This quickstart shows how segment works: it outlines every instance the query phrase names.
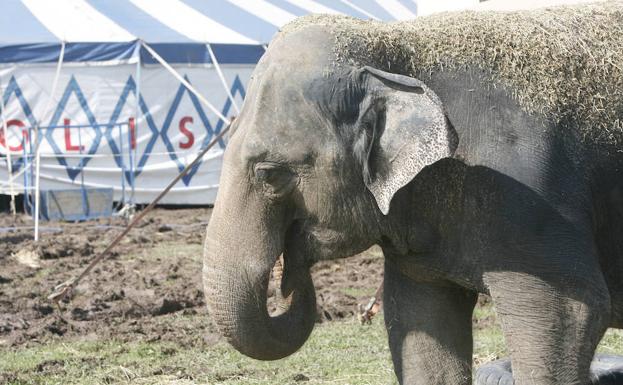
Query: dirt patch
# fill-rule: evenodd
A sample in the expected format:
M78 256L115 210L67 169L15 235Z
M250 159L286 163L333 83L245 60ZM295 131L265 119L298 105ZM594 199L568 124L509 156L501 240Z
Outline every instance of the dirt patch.
M43 343L60 339L118 339L123 341L156 340L174 341L182 346L211 345L219 340L206 309L201 282L201 251L205 227L210 215L210 209L197 208L175 210L157 209L125 238L109 258L96 267L89 277L79 284L70 303L64 303L60 312L46 299L54 287L80 272L125 226L124 220L119 218L82 223L43 223L42 240L36 244L32 241L31 219L27 217L12 218L9 214L0 215L0 241L3 246L0 252L0 345L16 346ZM359 303L364 302L374 293L382 278L382 256L377 248L358 256L344 260L319 263L312 271L317 291L319 322L354 317ZM27 264L19 255L32 257Z

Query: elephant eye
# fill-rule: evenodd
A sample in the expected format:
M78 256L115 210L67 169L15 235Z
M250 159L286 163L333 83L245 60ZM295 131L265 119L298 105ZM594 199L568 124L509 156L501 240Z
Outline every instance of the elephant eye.
M271 196L281 196L291 191L295 184L297 179L295 174L288 168L279 164L271 162L262 162L257 164L254 169L255 176L257 180L261 185L266 193Z
M278 180L281 174L285 173L285 168L281 167L279 164L267 162L258 163L255 167L255 174L258 179L263 182L268 183L272 183Z

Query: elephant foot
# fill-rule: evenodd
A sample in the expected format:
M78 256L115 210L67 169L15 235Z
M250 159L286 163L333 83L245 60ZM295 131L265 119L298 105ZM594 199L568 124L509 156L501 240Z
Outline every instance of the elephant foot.
M600 354L596 354L590 369L590 385L623 385L623 356ZM482 365L476 372L474 385L514 385L512 374L511 363L510 359L505 358Z

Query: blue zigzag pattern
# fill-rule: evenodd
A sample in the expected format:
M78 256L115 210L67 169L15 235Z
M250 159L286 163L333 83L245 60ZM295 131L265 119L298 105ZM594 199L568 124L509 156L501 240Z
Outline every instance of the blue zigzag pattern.
M136 95L136 84L132 76L129 77L119 98L108 122L104 126L99 125L76 79L72 76L56 108L45 133L45 138L49 143L57 157L57 161L65 168L69 178L74 181L93 157L87 155L95 154L104 137L110 147L113 154L115 163L121 168L125 166L121 150L113 135L113 131L118 124L118 120L130 94ZM141 173L159 137L161 137L169 153L170 157L181 171L185 166L175 152L175 148L168 136L168 132L175 114L180 105L183 95L187 92L206 132L201 148L205 148L210 142L214 136L218 135L223 128L224 123L220 118L213 128L197 97L180 84L161 129L159 130L143 97L139 94L139 106L151 135L135 166L134 175L130 171L126 171L125 178L130 181ZM62 151L54 139L53 134L55 129L65 129L59 124L63 113L73 93L87 118L89 124L95 133L95 137L84 158L75 166L70 166ZM20 87L12 76L3 96L3 101L5 106L12 95L16 97L31 127L36 127L36 121ZM234 97L240 95L244 100L246 92L240 78L236 75L230 91ZM188 186L203 162L199 162L183 179L183 183ZM224 116L228 115L233 104L228 98L221 111ZM13 162L13 168L14 172L24 165L24 160L20 158ZM221 139L219 143L220 148L225 148L225 142ZM129 138L126 142L129 147Z

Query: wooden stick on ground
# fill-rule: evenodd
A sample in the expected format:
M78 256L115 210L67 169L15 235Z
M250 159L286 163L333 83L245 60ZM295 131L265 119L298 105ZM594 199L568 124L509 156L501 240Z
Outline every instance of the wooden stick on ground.
M60 303L85 276L88 275L95 265L105 258L109 253L123 238L134 227L135 227L142 218L153 209L181 178L187 174L218 141L222 139L229 130L232 124L225 127L206 147L199 152L194 160L184 168L154 200L132 220L124 230L85 268L80 275L72 278L57 286L52 294L48 296L48 299L56 303L60 307Z

